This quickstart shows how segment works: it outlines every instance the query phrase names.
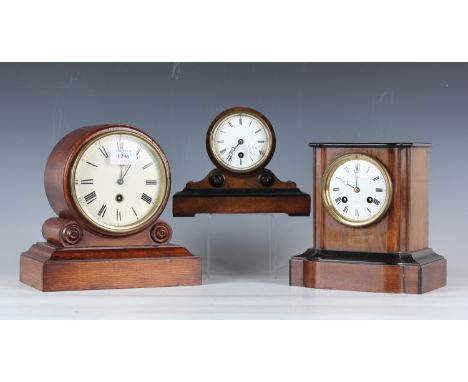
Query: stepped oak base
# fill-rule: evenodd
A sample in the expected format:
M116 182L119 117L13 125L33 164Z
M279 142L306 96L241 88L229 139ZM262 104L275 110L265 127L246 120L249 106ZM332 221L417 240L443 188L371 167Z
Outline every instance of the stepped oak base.
M200 257L192 255L185 248L175 245L147 246L118 248L65 248L46 243L37 243L20 256L20 281L42 291L59 291L158 287L200 285L202 281L202 269Z

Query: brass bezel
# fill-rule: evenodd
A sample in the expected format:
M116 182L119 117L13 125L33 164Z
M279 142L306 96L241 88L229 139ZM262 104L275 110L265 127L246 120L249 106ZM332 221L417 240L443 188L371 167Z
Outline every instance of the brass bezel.
M393 194L393 188L390 175L385 165L375 158L365 154L359 153L352 153L340 156L329 165L323 175L322 180L322 201L325 208L331 216L342 224L352 227L362 227L367 226L375 222L385 215L391 205ZM360 221L352 219L348 219L339 214L334 207L332 202L329 188L332 174L336 171L336 169L344 163L356 159L357 159L369 162L376 166L380 170L384 177L388 192L385 200L385 204L378 214L369 219Z
M274 134L270 125L258 116L248 110L233 110L231 113L227 114L220 119L216 121L215 125L211 128L209 140L209 150L212 157L219 166L231 172L241 174L250 173L264 166L271 158L271 153L274 148ZM247 116L257 121L265 130L267 135L268 145L266 152L261 160L252 166L244 169L235 169L224 163L224 162L215 149L215 137L216 133L223 122L235 115L239 115L240 114Z
M170 191L170 171L168 162L166 157L162 150L149 139L145 135L134 133L130 131L113 131L98 136L91 140L81 148L74 160L70 175L70 181L71 191L74 203L82 217L90 224L97 229L106 231L110 233L118 233L122 234L135 232L138 231L156 216L161 214ZM110 135L128 135L133 136L142 140L150 147L161 161L163 166L165 181L164 193L160 199L160 203L155 205L151 211L144 220L140 220L133 224L121 229L105 224L99 224L93 219L86 212L81 206L76 196L75 179L76 169L82 157L89 147L93 145L98 141Z

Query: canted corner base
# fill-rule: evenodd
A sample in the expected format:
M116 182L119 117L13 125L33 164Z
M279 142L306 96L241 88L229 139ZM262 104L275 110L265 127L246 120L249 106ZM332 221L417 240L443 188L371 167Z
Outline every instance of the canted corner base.
M386 254L363 254L351 252L325 251L317 249L310 249L303 254L290 259L290 285L313 288L392 293L422 294L445 286L447 281L447 261L441 256L428 249L410 253Z
M202 281L202 267L200 257L190 254L185 248L173 245L168 245L152 247L77 249L63 249L47 243L37 243L20 256L20 281L41 291L64 291L110 289L131 288L144 288L201 285Z

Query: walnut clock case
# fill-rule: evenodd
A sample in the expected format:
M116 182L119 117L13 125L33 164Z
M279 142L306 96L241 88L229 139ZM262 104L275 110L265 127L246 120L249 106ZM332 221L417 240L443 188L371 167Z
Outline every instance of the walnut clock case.
M36 243L20 257L20 281L42 291L54 291L196 285L201 284L201 260L186 249L169 243L173 231L168 224L158 219L165 207L170 193L171 179L169 165L162 149L152 138L137 128L126 125L100 125L80 128L65 136L55 147L49 157L45 171L45 188L48 200L57 217L48 219L43 225L42 232L47 242Z
M293 257L290 262L290 285L319 288L379 292L408 293L424 293L446 285L447 264L445 259L428 247L428 210L429 144L409 143L380 143L358 144L332 143L312 143L314 162L314 187L313 191L314 217L313 235L315 246L302 255Z
M173 215L177 217L192 216L198 213L285 213L291 216L310 216L310 196L300 191L294 182L282 182L271 171L266 168L274 154L276 145L275 133L271 123L263 114L251 108L245 107L234 107L224 111L215 118L208 129L206 137L206 147L209 157L216 167L202 180L198 182L188 182L184 190L176 193L173 198Z

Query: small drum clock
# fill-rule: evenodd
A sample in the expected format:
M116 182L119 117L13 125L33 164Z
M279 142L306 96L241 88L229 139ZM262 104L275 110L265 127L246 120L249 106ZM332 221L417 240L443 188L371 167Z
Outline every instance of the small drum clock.
M310 143L314 151L314 191L313 196L314 214L314 228L313 233L315 246L302 255L293 257L290 262L290 285L318 288L401 293L424 293L445 285L447 264L445 259L428 247L428 171L429 145L416 143Z
M266 167L274 155L276 144L276 137L271 123L264 115L253 109L245 107L235 107L226 110L218 115L209 126L206 137L206 147L209 157L216 167L202 180L198 182L188 182L184 190L175 194L173 200L173 216L193 216L198 213L286 213L290 215L306 216L310 215L310 196L300 191L294 182L282 182Z
M65 136L54 148L47 163L45 173L45 187L48 200L57 217L49 219L44 223L42 231L47 242L35 244L21 256L20 269L20 278L22 282L44 291L196 285L201 284L201 263L199 258L180 246L169 244L172 233L171 226L158 219L165 207L169 197L171 181L169 165L165 155L159 145L149 136L136 128L125 125L101 125L78 129Z

